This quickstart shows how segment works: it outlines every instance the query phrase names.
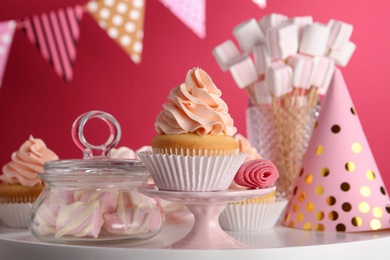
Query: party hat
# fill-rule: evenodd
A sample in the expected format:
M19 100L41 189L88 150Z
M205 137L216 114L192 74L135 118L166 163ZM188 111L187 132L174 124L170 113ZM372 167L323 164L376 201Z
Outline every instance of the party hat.
M340 70L336 69L333 76L329 91L322 106L319 117L308 146L302 165L302 169L299 175L285 214L283 225L306 230L352 232L369 231L390 228L390 203L388 195L355 109L342 74Z

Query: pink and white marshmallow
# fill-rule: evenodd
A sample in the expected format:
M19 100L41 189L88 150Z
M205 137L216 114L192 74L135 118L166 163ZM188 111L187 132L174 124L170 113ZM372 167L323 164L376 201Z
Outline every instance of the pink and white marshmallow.
M264 34L257 22L254 18L252 18L236 26L233 30L233 34L237 40L240 47L243 52L247 54L251 52L254 46L265 42L265 38Z
M74 193L74 196L76 201L80 201L86 204L90 204L93 202L98 201L101 207L102 212L104 213L108 212L109 213L115 212L118 206L118 192L116 191L108 191L86 190L79 190Z
M330 20L327 25L330 29L330 33L328 41L328 48L331 50L340 50L344 48L344 47L349 41L353 31L353 26L350 24L339 21L334 20Z
M56 221L58 213L60 209L60 205L58 204L42 204L38 209L36 215L36 221L38 224L39 229L39 233L43 235L52 234L56 233Z
M291 92L292 88L292 76L293 72L291 67L281 61L277 61L270 64L272 65L268 68L265 79L266 87L268 91L272 92L275 96L279 97L288 93Z
M261 81L255 82L254 85L255 101L256 99L257 104L271 104L272 102L272 97L270 93L267 89L266 85L265 80L263 80Z
M293 17L289 19L288 18L288 22L291 22L297 25L298 29L298 37L300 41L304 28L308 25L309 25L313 23L313 19L312 16L296 16L298 17Z
M287 21L288 17L284 15L275 13L272 13L272 14L265 16L258 22L260 27L264 33L265 35L269 28L274 27L282 23L283 22Z
M215 47L212 51L212 53L214 56L222 71L227 71L230 67L232 65L238 60L241 58L241 54L236 46L231 40L228 40L224 42Z
M293 71L293 74L292 85L297 88L309 89L311 87L314 65L313 58L300 54L297 54L293 55L288 59L287 64L291 66Z
M104 214L104 229L111 233L116 234L135 234L146 233L150 231L158 228L162 223L160 216L156 212L152 211L148 211L144 209L137 207L132 208L118 208L118 211L112 214Z
M288 22L285 22L278 25L279 26L272 27L267 30L266 36L266 40L267 48L270 54L271 60L279 60L277 59L283 60L296 53L298 49L298 28L296 24Z
M308 25L304 28L300 42L299 51L301 53L312 56L321 56L325 55L327 50L327 46L330 30L328 26L318 23L315 23Z
M94 202L88 205L80 201L75 202L75 203L61 207L58 213L56 221L56 230L55 237L58 238L62 237L66 235L71 235L77 237L82 237L89 236L97 238L101 230L101 226L103 225L103 215L98 201L94 201Z
M314 65L313 72L312 82L312 86L317 87L318 87L318 93L321 95L325 95L329 86L332 77L335 69L335 61L327 57L320 56L318 57L314 57L313 60Z
M341 49L337 50L331 50L328 56L332 59L334 59L337 65L344 67L347 65L356 48L356 45L352 42L348 41Z
M270 65L271 64L271 60L266 46L265 44L262 44L254 46L253 51L253 57L256 69L259 76L265 75L267 69Z
M247 87L258 80L258 75L254 64L251 58L247 56L240 61L232 65L229 70L238 87L243 88Z

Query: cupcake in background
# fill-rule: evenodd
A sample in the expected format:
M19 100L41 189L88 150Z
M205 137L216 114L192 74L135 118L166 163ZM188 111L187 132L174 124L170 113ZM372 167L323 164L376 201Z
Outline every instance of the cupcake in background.
M250 144L249 140L242 135L238 133L234 135L234 139L238 142L239 147L239 151L246 154L247 156L245 160L246 161L248 161L256 159L260 159L262 158L255 147L254 147Z
M30 135L29 139L22 144L18 151L15 151L11 156L11 161L4 165L2 169L3 174L0 177L1 184L0 185L0 220L7 226L17 228L28 228L28 219L32 205L42 191L45 185L42 180L38 177L38 173L43 173L43 166L45 162L59 159L55 153L47 147L43 140L37 139Z
M221 227L225 230L240 231L254 231L268 229L274 227L288 202L286 199L278 198L275 191L264 196L252 198L239 202L230 202L221 214L219 219ZM256 150L244 136L238 134L234 137L239 143L240 151L248 154L246 162L240 168L230 186L229 189L258 189L270 187L275 183L279 176L279 172L273 163L268 160L263 160Z
M233 120L228 112L228 106L221 98L222 93L216 86L208 74L200 68L193 68L188 71L184 82L170 91L168 98L168 102L163 105L163 110L156 116L155 127L157 134L152 140L152 152L140 152L139 157L149 171L157 187L162 190L179 191L212 191L227 190L240 166L245 159L246 154L240 153L237 141L232 136L237 132Z

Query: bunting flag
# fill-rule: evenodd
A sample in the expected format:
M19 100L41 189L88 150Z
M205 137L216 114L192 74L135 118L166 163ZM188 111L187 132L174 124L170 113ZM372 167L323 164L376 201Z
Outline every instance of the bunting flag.
M205 38L206 34L206 9L205 0L160 0L160 2L164 4L167 8L200 38Z
M106 30L109 36L127 52L135 63L141 63L141 58L143 46L143 33L145 6L145 0L106 0L104 1L92 1L88 2L87 7L92 16L98 23L102 29Z
M2 86L2 82L4 73L6 66L9 54L10 46L11 46L14 33L16 25L16 21L7 21L5 22L0 22L0 87Z
M82 6L75 6L48 12L26 18L23 21L25 26L24 30L30 42L36 46L41 53L44 59L52 65L56 73L67 82L71 82L73 75L73 67L76 57L76 48L80 33L80 25L83 13Z
M266 6L266 0L251 0L262 9L264 9Z

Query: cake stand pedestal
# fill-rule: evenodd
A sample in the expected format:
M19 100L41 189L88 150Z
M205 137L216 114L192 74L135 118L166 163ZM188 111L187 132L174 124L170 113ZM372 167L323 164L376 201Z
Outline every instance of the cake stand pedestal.
M223 191L197 192L163 191L153 186L143 186L138 188L139 192L151 197L157 197L169 201L183 203L194 216L194 223L192 228L188 234L181 239L163 248L172 249L242 249L250 247L229 236L220 226L219 221L219 215L225 208L228 202L239 201L258 196L263 196L275 190L275 187L264 189L231 189Z

